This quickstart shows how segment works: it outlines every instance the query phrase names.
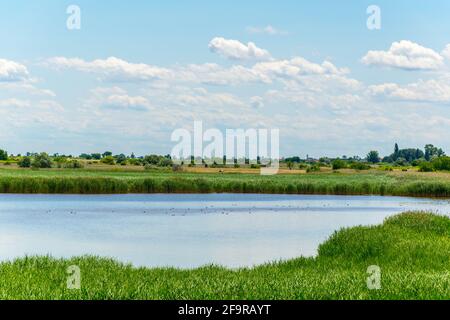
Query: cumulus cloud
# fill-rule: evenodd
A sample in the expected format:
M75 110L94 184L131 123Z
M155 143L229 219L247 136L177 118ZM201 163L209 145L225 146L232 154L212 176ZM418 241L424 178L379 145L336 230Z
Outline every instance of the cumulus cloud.
M122 81L134 81L139 80L143 81L166 78L170 76L170 70L163 68L141 63L131 63L115 57L110 57L106 59L99 59L91 61L86 61L82 59L78 58L55 57L47 60L46 65L52 66L58 68L72 68L80 71L100 74L111 80Z
M397 100L424 102L429 102L450 103L450 79L446 77L436 79L432 79L425 81L420 79L418 82L409 84L402 86L395 83L388 83L377 85L373 85L368 88L370 94L377 97L382 97Z
M144 64L137 64L113 57L103 60L99 59L91 61L75 58L56 57L47 60L45 64L56 68L69 68L88 73L99 74L105 79L120 82L128 82L151 81L157 83L171 84L178 83L193 83L214 85L231 86L249 83L271 84L277 80L284 81L288 79L298 80L304 76L315 75L327 77L338 76L345 82L345 76L349 71L345 68L339 68L329 61L325 61L319 64L312 62L300 57L284 60L278 60L271 58L265 61L257 61L251 66L237 64L226 67L215 63L191 64L183 66L177 65L170 68L166 68ZM254 49L251 44L247 46L234 40L226 40L222 38L217 41L213 40L210 46L231 58L242 59L270 57L263 49ZM234 45L237 49L231 49Z
M403 40L398 42L394 42L388 51L370 51L362 58L362 62L367 65L383 66L408 70L434 70L439 68L443 63L443 58L440 54L429 48L424 47L416 43L407 40Z
M321 64L317 64L309 61L301 57L296 57L289 60L277 60L266 62L261 62L256 64L253 68L253 70L267 77L273 76L284 77L296 77L304 75L313 75L336 74L344 74L349 71L345 69L340 69L334 66L331 62L325 61Z
M259 48L252 42L250 42L246 45L237 40L227 39L220 37L216 37L210 41L209 45L209 49L213 52L217 53L229 59L234 60L250 60L254 59L259 60L271 60L271 55L267 50Z
M442 56L449 60L450 60L450 44L448 44L442 52Z
M29 78L29 73L26 67L23 65L13 61L4 59L0 59L0 82L14 82L26 80Z
M106 109L126 111L125 110L143 111L151 110L151 105L148 99L142 96L138 95L129 95L127 91L119 87L106 88L101 87L91 90L92 96L87 102L87 107L98 107Z

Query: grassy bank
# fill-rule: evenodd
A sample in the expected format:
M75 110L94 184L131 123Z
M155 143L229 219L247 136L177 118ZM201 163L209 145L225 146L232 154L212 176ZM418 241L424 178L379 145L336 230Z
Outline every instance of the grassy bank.
M220 267L210 266L192 270L135 268L109 260L92 257L75 258L68 260L58 260L46 257L28 258L0 264L0 299L450 299L450 218L424 213L407 213L387 219L383 225L371 227L356 227L339 231L320 247L318 258L300 258L284 262L269 264L250 269L230 270ZM78 265L81 270L81 290L68 290L66 286L66 268L71 265ZM367 267L374 264L381 268L381 290L369 290L366 285Z
M226 174L214 173L175 173L167 171L146 172L94 170L38 170L2 169L0 173L0 193L44 193L101 194L124 193L261 193L298 194L385 195L419 196L440 197L450 197L450 173L389 172L375 171L363 172L338 172L306 174L284 174L272 176L262 176L257 173L230 173Z

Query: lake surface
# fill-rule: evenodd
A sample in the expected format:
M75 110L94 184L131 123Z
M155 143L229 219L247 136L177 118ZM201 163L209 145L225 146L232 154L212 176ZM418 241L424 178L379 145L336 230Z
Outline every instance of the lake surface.
M89 254L115 258L123 262L129 262L136 266L173 266L183 268L191 268L213 263L231 267L250 266L276 260L315 255L319 244L325 241L334 231L344 227L379 224L388 216L409 210L427 210L449 215L450 211L450 201L394 197L360 196L212 194L204 195L172 195L154 194L150 195L0 195L0 260L8 260L26 255L51 255L57 257L69 257Z

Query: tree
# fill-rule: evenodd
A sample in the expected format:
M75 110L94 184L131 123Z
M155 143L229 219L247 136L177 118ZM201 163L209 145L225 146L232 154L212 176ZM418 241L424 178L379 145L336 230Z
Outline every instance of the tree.
M339 159L336 159L332 161L332 169L335 170L342 169L347 167L347 163L343 160Z
M396 156L397 156L399 151L399 147L397 143L395 143L394 154Z
M31 167L31 162L32 164L31 158L27 156L25 156L20 159L18 163L19 167L23 168L27 168Z
M295 164L291 161L287 161L287 166L289 170L293 170L292 169L294 165Z
M37 154L34 158L32 162L32 167L37 168L50 168L52 167L52 163L51 159L48 154L43 152L44 153Z
M445 156L445 155L444 151L440 148L438 148L431 144L427 144L425 147L425 159L428 161L432 160L435 157L440 157Z
M8 160L8 155L7 151L3 150L0 149L0 160Z
M92 158L92 156L88 154L84 153L80 155L79 158L87 160L91 160Z
M115 160L114 157L110 156L106 156L101 159L102 164L103 163L109 165L113 165L115 164Z
M103 157L107 157L112 156L112 152L108 151L104 152L102 155Z
M117 164L126 164L127 158L124 154L119 154L114 157L116 161Z
M171 159L167 157L162 157L158 163L158 166L162 167L166 167L174 165L173 164L173 163Z
M373 150L368 153L366 158L368 162L373 163L377 163L381 160L380 159L378 151L375 151Z
M157 166L163 157L158 155L156 155L152 154L154 155L146 155L143 160L144 164L154 165Z

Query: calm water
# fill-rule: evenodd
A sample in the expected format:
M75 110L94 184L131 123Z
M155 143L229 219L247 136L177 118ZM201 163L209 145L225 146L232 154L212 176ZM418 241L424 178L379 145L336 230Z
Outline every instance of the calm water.
M76 195L0 195L0 259L7 260L26 255L41 255L50 254L56 257L67 257L89 254L111 257L140 266L173 266L185 268L214 263L232 267L249 266L279 259L315 255L319 244L324 241L336 230L342 227L377 224L382 222L387 216L409 210L430 210L445 214L450 214L450 201L394 197L271 195L216 195L104 195L98 196Z

